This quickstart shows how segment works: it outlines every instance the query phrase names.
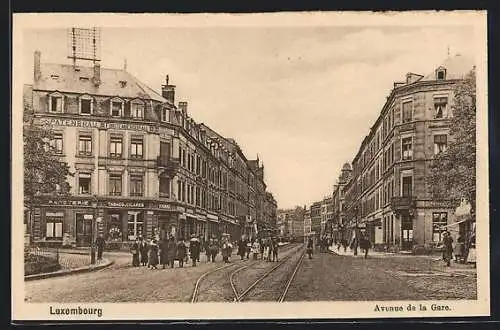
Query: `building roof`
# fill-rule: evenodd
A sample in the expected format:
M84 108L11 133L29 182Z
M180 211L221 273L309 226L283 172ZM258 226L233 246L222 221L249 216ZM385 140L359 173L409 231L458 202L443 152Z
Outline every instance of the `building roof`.
M100 84L95 86L92 79L94 75L94 68L90 67L76 66L76 70L72 65L41 63L41 76L39 80L35 81L33 87L34 89L86 94L110 96L112 97L116 96L124 98L136 98L151 99L163 103L167 103L168 101L151 88L140 81L125 70L117 69L100 68Z
M463 78L473 69L474 65L474 59L469 56L458 54L448 58L440 65L434 69L438 69L441 67L446 69L446 80L459 79ZM436 75L434 71L426 75L425 75L422 81L427 81L436 80Z

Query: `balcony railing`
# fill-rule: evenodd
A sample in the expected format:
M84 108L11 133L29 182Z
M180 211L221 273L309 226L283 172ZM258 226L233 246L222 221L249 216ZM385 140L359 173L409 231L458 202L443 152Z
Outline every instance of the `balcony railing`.
M175 174L179 168L180 164L180 162L178 158L173 158L162 156L158 156L157 159L157 165L158 169L165 173L169 175L175 175Z
M409 210L415 208L416 202L416 197L414 196L396 196L391 198L391 208L395 211Z

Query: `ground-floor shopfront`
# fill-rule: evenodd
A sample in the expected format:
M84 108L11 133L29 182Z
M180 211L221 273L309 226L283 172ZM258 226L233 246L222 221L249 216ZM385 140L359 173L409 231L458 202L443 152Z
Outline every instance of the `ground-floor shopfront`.
M129 243L139 238L159 240L172 235L177 240L181 238L189 240L193 234L204 240L214 237L220 238L221 233L228 233L237 240L241 234L239 225L231 219L222 220L220 216L195 209L186 208L174 202L170 203L164 203L153 200L131 200L79 198L70 198L49 201L31 208L31 212L27 212L28 232L32 241L38 244L53 245L88 246L100 235L110 244L119 247L121 243Z

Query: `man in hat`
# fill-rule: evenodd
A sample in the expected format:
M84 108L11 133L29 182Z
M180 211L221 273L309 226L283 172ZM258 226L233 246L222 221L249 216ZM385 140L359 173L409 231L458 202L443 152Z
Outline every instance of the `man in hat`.
M193 265L194 268L199 258L201 246L200 244L200 240L197 238L195 234L192 234L191 237L189 246L189 250Z

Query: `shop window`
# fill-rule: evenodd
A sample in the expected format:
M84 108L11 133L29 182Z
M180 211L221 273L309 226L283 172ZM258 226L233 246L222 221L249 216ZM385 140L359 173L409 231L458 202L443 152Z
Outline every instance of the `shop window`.
M56 153L57 154L62 154L63 152L63 134L61 133L55 133L53 136L52 141L51 139L50 144L52 151Z
M411 160L413 156L412 143L412 138L410 137L406 137L408 138L402 138L402 160Z
M122 194L122 175L120 174L110 174L109 179L109 192L110 196L121 196Z
M131 143L131 152L130 154L131 158L137 158L135 159L142 158L143 158L143 139L141 138L132 138Z
M442 118L446 118L447 116L447 112L448 98L446 97L438 97L434 99L435 118L439 119Z
M412 121L413 109L413 103L412 101L402 102L402 121L403 123L410 122Z
M143 176L141 175L131 175L130 178L130 196L132 197L136 197L143 196L144 192L143 191Z
M78 151L79 155L84 156L91 156L92 154L92 135L90 134L83 134L79 135L79 140Z
M138 103L131 103L131 117L137 119L143 119L144 117L144 104Z
M120 214L110 214L109 220L108 233L108 240L115 241L121 241L123 240L122 233L122 224Z
M127 226L128 236L127 234L128 240L135 240L138 238L143 236L143 226L144 224L143 219L142 212L137 212L129 211L128 214L128 221Z
M434 153L435 155L445 151L447 148L447 135L445 134L441 134L443 135L434 135Z
M438 243L442 241L442 232L443 234L444 230L442 227L447 225L447 213L445 212L434 212L433 215L433 234L432 238L434 242Z
M123 149L122 146L122 137L111 137L110 140L110 157L113 158L121 158L122 156Z
M46 238L50 240L62 240L63 234L63 225L64 213L60 212L47 212L46 215Z
M91 175L88 173L79 173L78 178L78 184L79 194L90 194L91 190Z

